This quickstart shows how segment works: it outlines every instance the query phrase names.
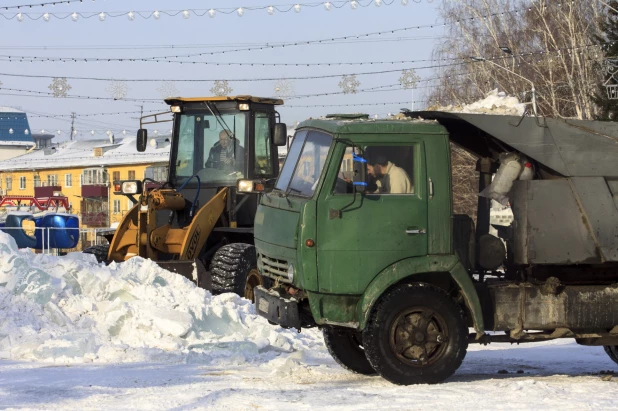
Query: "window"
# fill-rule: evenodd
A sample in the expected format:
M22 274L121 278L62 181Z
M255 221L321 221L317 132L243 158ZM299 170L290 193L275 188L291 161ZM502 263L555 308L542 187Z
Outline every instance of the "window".
M39 175L34 175L34 187L41 187L41 179Z
M297 195L305 197L309 197L313 196L323 170L332 140L332 136L316 131L301 131L296 136L293 143L275 188L293 195Z
M81 176L81 181L82 185L107 185L108 181L108 175L107 171L101 168L93 168L84 170Z
M22 190L26 189L26 177L20 177L20 190Z
M113 213L116 214L120 213L120 200L113 200Z
M366 194L414 194L414 147L410 145L391 145L387 146L369 146L363 147L361 156L367 160L367 189ZM353 155L351 147L347 147L341 163L340 170L334 191L337 194L348 194L353 193L352 182L354 176Z
M57 175L48 175L47 178L47 185L50 186L57 186L58 179Z
M133 170L129 170L128 173L128 180L135 180L135 171Z
M113 175L112 181L115 182L120 180L120 173L119 171L115 171L114 170Z
M65 187L72 187L72 175L70 174L65 174Z
M6 177L6 189L7 191L12 190L12 177Z
M265 176L273 176L273 164L271 158L271 118L268 113L262 112L257 112L255 119L255 160L254 171L256 175Z

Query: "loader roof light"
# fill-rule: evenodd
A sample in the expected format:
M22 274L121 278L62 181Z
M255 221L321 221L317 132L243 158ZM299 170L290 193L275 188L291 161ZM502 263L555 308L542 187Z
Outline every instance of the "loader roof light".
M248 193L263 192L265 188L264 183L260 181L248 180L238 180L237 186L238 192L244 193Z
M174 113L181 113L182 109L181 111L181 106L173 105L175 106L171 106L171 112Z
M245 103L241 103L240 105L239 103L239 107L238 105L240 111L249 111L249 104Z

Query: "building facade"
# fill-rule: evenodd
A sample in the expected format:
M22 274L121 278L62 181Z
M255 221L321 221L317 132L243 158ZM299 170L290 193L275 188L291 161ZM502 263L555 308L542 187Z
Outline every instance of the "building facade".
M126 196L113 194L113 181L120 180L152 178L157 181L166 181L169 152L169 140L162 136L156 144L150 144L145 153L138 153L135 146L135 138L127 138L114 144L106 140L92 140L68 142L63 145L41 149L19 157L0 162L0 195L8 196L46 197L60 194L68 197L71 213L79 215L82 228L98 228L115 226L133 205Z

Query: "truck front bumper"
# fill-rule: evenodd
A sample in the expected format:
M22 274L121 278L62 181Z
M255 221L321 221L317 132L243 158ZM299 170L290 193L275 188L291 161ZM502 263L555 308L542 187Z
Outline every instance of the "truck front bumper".
M300 331L301 329L301 320L298 302L295 298L288 299L281 297L279 293L275 291L269 291L261 286L257 286L254 290L257 312L261 316L265 318L269 321L277 324L284 328L295 328Z

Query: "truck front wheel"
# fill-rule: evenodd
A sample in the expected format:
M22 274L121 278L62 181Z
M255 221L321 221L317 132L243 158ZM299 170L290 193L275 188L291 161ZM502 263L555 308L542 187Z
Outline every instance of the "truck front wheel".
M403 385L418 384L435 384L443 381L452 375L462 363L466 353L468 331L463 310L440 288L427 284L405 284L397 287L383 296L374 309L367 326L363 332L363 344L368 361L382 377L395 384Z
M254 302L254 288L261 285L267 288L271 285L268 278L262 277L257 270L256 265L256 253L255 248L252 244L238 243L233 243L221 247L215 254L211 262L210 268L212 279L212 292L219 294L229 292L234 293L250 300Z
M365 375L372 375L376 373L366 357L362 344L362 337L360 333L354 330L338 327L333 327L327 326L322 329L326 347L331 355L339 365L348 370L357 373Z

